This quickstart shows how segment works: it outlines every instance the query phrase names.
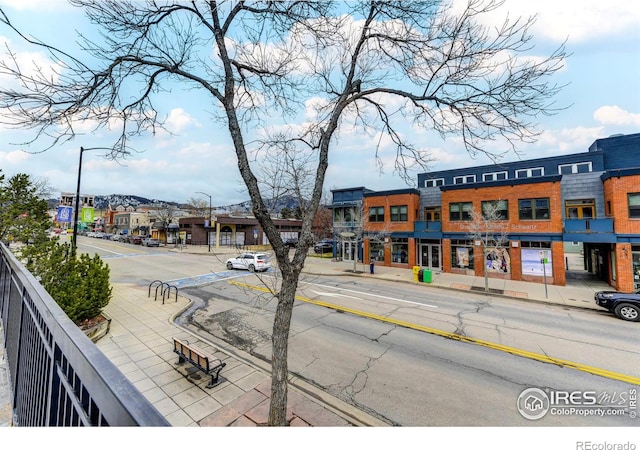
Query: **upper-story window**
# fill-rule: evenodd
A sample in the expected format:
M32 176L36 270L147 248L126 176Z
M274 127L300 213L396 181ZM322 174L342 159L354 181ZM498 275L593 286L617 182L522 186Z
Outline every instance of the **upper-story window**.
M390 206L390 218L392 222L404 222L408 221L408 205L401 205L399 206Z
M640 218L640 193L629 193L628 198L629 218Z
M549 219L550 217L549 198L537 198L533 199L519 199L519 220L542 220Z
M519 169L515 171L516 177L517 178L528 178L532 177L543 176L544 174L544 169L543 167L539 167L537 168Z
M509 216L508 211L508 200L493 200L491 201L482 201L481 206L483 219L488 220L508 220Z
M371 207L369 210L369 222L384 222L384 207Z
M565 200L565 214L566 218L571 219L584 219L591 218L595 217L595 199L573 199L571 200Z
M502 180L506 180L508 177L508 172L506 171L503 171L499 172L489 173L485 173L481 176L484 182L491 181Z
M347 222L348 223L352 222L355 220L353 216L357 211L357 209L353 207L349 207L345 208L334 208L334 222L337 223Z
M462 184L473 183L477 180L475 175L467 175L465 176L460 176L454 177L454 184Z
M424 187L432 187L443 186L444 184L444 178L436 178L438 179L433 179L425 180Z
M449 209L450 221L467 221L472 220L472 216L473 206L472 202L458 202L456 203L449 203Z
M570 174L583 173L587 173L592 171L592 162L582 162L580 163L566 164L562 164L558 166L558 174Z
M441 207L425 207L424 212L424 217L425 221L436 222L440 222L441 220Z

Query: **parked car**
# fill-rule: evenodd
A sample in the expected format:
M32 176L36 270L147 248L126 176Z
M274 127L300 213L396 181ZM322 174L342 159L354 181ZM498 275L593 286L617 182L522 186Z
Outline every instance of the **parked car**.
M335 241L329 240L325 240L317 243L314 247L314 252L320 254L333 252L334 242Z
M142 242L142 236L136 235L130 235L128 238L128 242L132 244L140 245Z
M158 239L150 238L145 238L141 240L141 245L149 247L159 247L160 243Z
M117 234L113 234L110 239L113 241L123 242L126 241L127 237L126 235Z
M632 293L624 293L613 291L601 291L596 293L594 297L596 304L608 310L613 313L619 318L623 320L636 322L640 321L640 289Z
M298 238L289 238L284 241L284 243L287 247L291 248L295 248L298 244Z
M269 255L262 253L245 253L233 258L229 258L226 262L227 270L240 269L248 270L252 272L257 271L267 271L271 266L269 259Z

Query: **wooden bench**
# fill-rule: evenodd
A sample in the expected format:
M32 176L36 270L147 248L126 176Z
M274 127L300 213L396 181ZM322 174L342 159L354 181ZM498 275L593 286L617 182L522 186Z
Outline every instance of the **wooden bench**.
M205 387L212 388L219 382L219 372L227 365L224 362L201 349L185 341L181 341L173 337L174 347L174 352L179 355L178 364L183 364L186 360L206 374L211 376L211 382Z

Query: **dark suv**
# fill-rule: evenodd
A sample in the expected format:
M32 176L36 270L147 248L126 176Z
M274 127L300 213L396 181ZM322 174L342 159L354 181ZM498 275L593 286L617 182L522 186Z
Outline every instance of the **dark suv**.
M289 238L284 241L284 243L287 247L291 248L295 248L298 244L298 238Z
M314 252L318 254L328 253L332 253L333 251L334 242L331 240L325 240L317 243L314 247Z
M636 322L640 321L640 290L638 290L633 293L624 293L613 291L600 291L595 294L595 303L613 313L619 318L623 320Z

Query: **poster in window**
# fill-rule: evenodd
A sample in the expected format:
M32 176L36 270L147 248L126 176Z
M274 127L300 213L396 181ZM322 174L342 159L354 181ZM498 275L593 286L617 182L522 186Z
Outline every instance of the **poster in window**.
M457 247L456 250L457 261L457 265L462 268L463 267L468 267L469 265L469 249L464 247Z
M488 271L493 272L506 273L510 273L510 258L509 254L508 249L504 248L499 249L493 248L488 250L486 256L486 266Z
M523 248L521 252L522 266L522 271L523 275L543 276L546 272L547 277L548 276L552 275L552 254L550 250L532 249L525 249Z

